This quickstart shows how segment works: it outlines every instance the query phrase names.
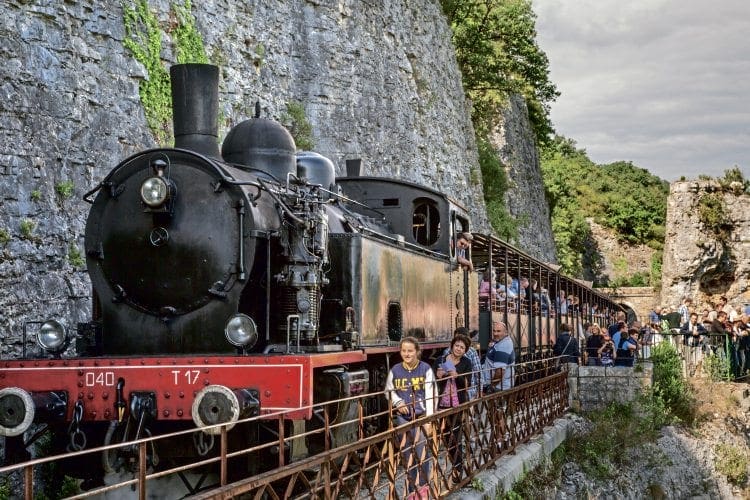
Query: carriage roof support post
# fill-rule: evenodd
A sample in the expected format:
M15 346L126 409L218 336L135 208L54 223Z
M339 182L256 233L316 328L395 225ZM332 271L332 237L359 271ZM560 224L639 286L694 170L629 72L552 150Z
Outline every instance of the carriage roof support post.
M470 294L469 285L469 271L464 269L463 278L463 307L464 327L468 329L469 327L469 292Z
M555 319L555 324L558 328L554 329L557 331L562 320L561 315L561 302L558 301L559 297L560 285L560 279L559 270L555 272L555 295L553 299L550 300L554 300L554 307L556 312ZM551 331L548 330L547 337L547 346L551 345Z
M547 308L546 323L547 341L549 338L551 327L551 317L553 313L553 307L552 300L553 300L550 296L550 291L552 290L551 283L551 278L549 273L547 273L547 283L546 281L547 298L549 301ZM541 344L544 345L544 340L543 338Z
M518 295L516 299L518 303L517 308L516 317L517 315L516 328L516 334L515 345L520 349L522 345L522 341L521 320L520 322L521 314L522 299L521 296L521 266L520 255L517 259L517 274L516 274L518 282Z
M528 320L527 323L528 327L529 351L534 352L536 345L536 321L533 310L534 301L533 294L534 292L531 288L531 281L533 272L531 259L528 262L528 275L529 281L528 290L526 291L527 311Z
M495 283L492 279L493 267L493 242L490 237L488 240L488 256L489 266L488 270L490 278L490 284L491 288L495 288ZM489 324L490 332L489 337L491 338L492 327L493 323L493 316L494 310L492 297L493 295L490 290L489 299Z

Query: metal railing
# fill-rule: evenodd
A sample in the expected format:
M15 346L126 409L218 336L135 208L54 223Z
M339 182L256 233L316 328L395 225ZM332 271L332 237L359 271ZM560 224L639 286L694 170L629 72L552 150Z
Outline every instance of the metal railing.
M190 471L202 474L207 466L213 467L213 484L188 492L198 498L228 498L249 494L256 498L402 498L421 485L437 498L468 483L472 477L549 425L566 410L568 401L567 373L559 367L557 357L520 364L516 367L517 386L509 390L487 395L399 426L395 425L389 405L380 404L388 410L372 412L378 401L386 401L383 392L332 401L313 407L320 420L320 427L286 436L284 413L274 415L275 420L264 419L266 427L270 424L277 429L276 439L254 446L231 450L226 423L203 429L218 429L212 453L191 463L154 471L152 454L175 439L189 435L205 436L202 430L195 429L51 457L0 468L0 474L19 473L23 476L25 498L34 499L33 477L36 469L49 463L82 455L126 452L130 454L130 477L114 484L94 489L70 498L86 498L129 487L140 498L146 498L147 486L159 487L156 480L177 475L181 476ZM275 453L279 458L273 469L231 482L228 474L230 462L242 458L246 462L261 451ZM323 451L303 459L288 462L283 451L310 439L318 439L323 445ZM346 425L359 439L338 447L332 438L332 432ZM355 404L356 418L339 422L335 413L336 404ZM375 428L377 423L384 424L387 430L369 435L368 429ZM415 468L425 469L417 482L410 472ZM459 449L461 453L460 468L456 459ZM241 423L258 421L256 416Z
M683 363L683 374L687 377L692 377L704 374L708 376L703 365L705 360L708 356L714 356L727 370L723 377L731 380L745 377L745 370L750 368L750 364L744 357L748 354L739 350L738 342L732 338L732 333L704 333L698 336L686 335L676 328L666 332L654 333L648 346L639 344L639 356L643 358L649 358L654 347L662 343L668 343L676 349Z

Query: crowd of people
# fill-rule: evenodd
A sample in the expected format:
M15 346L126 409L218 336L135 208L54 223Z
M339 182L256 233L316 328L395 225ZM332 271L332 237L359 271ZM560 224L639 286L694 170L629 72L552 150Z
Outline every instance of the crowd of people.
M650 314L650 321L659 323L663 332L671 332L670 340L677 338L677 343L682 345L688 365L688 371L691 376L701 372L705 355L715 355L726 360L730 375L735 378L746 376L750 371L750 304L730 305L727 297L723 295L709 302L702 308L695 307L693 299L685 296L678 308L671 308L657 305Z
M678 307L657 306L649 313L648 322L628 321L624 311L617 312L606 330L594 323L584 323L579 356L578 343L570 342L571 332L563 328L554 345L555 355L564 355L567 362L580 362L589 366L632 366L637 357L649 358L654 344L661 341L667 341L677 346L687 362L687 373L692 376L700 372L704 357L710 354L725 359L734 378L750 374L750 304L731 306L725 296L721 296L713 304L699 311L694 307L692 299L686 296Z
M562 362L581 363L591 366L632 366L638 357L650 358L652 345L661 340L680 345L693 374L700 369L702 358L709 353L725 356L735 377L740 377L750 372L750 304L733 308L723 295L712 306L699 311L694 308L692 299L688 297L675 309L658 306L651 311L647 322L628 321L625 311L618 311L612 316L610 326L606 329L595 323L583 324L583 336L574 334L568 324L562 323L552 351ZM492 321L492 339L483 357L476 351L467 328L458 328L448 348L430 364L420 359L420 346L417 339L408 336L400 341L401 362L392 367L386 380L386 394L391 404L395 425L403 425L420 417L456 407L482 395L509 389L514 385L515 346L505 324L499 321ZM429 498L428 484L432 463L427 447L427 438L433 433L429 424L423 424L403 433L398 444L407 474L407 491L410 499ZM447 413L436 434L445 446L451 468L451 480L456 484L463 474L464 445L461 433L463 412ZM480 294L493 301L528 297L526 290L535 290L535 283L522 277L517 281L504 274L496 285L492 276L482 280ZM543 293L539 294L540 310L556 311L560 314L570 314L577 305L561 292L553 308L549 301L546 307L541 306Z

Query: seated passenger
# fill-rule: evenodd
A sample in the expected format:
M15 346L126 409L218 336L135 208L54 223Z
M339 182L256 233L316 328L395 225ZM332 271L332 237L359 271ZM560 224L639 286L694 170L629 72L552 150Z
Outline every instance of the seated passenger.
M514 295L518 296L522 299L526 298L527 293L527 289L529 286L529 282L528 278L522 276L520 279L513 279L510 288Z
M498 293L493 284L492 276L489 271L485 271L482 276L482 280L480 284L479 293L480 304L485 311L491 306L495 305L498 299Z
M507 273L503 273L497 283L497 287L498 292L502 292L505 296L509 298L513 298L517 297L517 293L512 290L512 284L513 280Z

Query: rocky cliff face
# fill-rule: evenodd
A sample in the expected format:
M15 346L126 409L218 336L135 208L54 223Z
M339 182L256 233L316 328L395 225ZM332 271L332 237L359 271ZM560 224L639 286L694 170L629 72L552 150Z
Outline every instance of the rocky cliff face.
M656 250L642 244L631 244L619 240L613 231L595 222L594 218L588 218L587 221L591 229L592 240L590 244L588 262L595 264L594 268L584 269L584 279L602 282L612 282L619 279L632 277L636 272L647 278L651 271L651 262Z
M680 303L683 296L691 296L694 300L694 305L700 310L712 299L724 294L729 299L729 303L735 307L750 301L750 195L730 188L723 188L717 181L684 181L671 184L667 210L666 241L664 255L662 281L662 303L674 306ZM715 214L724 213L712 229L702 222L701 207L711 198L721 200L724 209L715 208Z
M221 67L220 110L223 131L251 115L255 101L261 101L263 115L282 119L290 102L302 103L306 119L311 123L315 150L331 158L342 175L346 158L362 158L364 175L384 175L426 184L448 193L471 209L476 230L488 230L473 132L447 25L436 0L386 0L378 2L300 0L282 1L207 0L193 3L193 15L211 61ZM0 94L0 305L1 356L19 350L25 321L61 317L70 325L88 319L90 286L84 268L82 243L87 205L79 200L121 160L141 149L157 146L147 126L137 86L150 75L123 45L125 33L121 4L94 0L71 0L64 2L33 2L0 0ZM177 61L169 35L173 21L166 0L149 2L163 29L161 57L166 67ZM532 151L515 152L513 144L523 133L508 123L507 155L518 158L518 177L526 179L523 167ZM528 250L535 255L536 236ZM528 226L537 227L539 222L530 218Z
M505 166L510 186L506 196L506 205L511 215L519 220L519 237L517 246L533 256L547 262L556 263L557 258L548 205L545 196L539 157L528 116L528 112L525 102L519 96L515 95L509 99L508 105L504 111L500 125L494 132L491 139L494 147L499 151L501 160Z

